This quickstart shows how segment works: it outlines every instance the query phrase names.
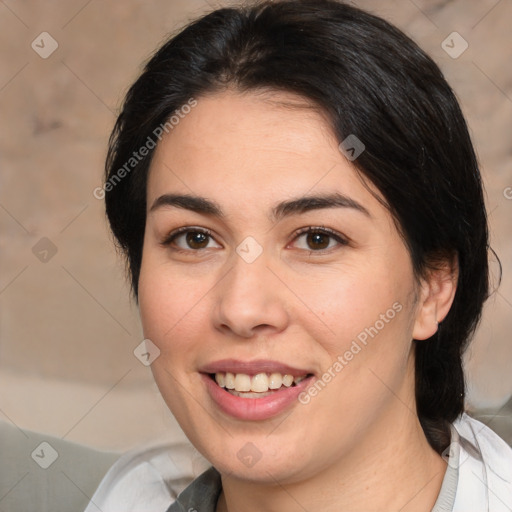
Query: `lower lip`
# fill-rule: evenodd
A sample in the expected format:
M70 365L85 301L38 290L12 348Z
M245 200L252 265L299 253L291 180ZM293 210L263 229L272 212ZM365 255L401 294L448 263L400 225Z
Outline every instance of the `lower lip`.
M276 416L288 408L294 403L298 403L298 396L302 392L310 385L313 376L306 378L296 385L288 388L284 387L270 395L260 398L244 398L233 395L224 389L217 385L215 381L207 374L201 374L210 396L218 407L225 413L238 419L252 421L265 420Z

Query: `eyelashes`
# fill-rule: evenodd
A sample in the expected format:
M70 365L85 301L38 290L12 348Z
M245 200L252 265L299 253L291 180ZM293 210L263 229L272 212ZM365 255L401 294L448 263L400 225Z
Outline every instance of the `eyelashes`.
M302 249L312 252L318 252L332 249L331 242L334 241L340 246L345 246L349 243L348 239L339 233L329 228L323 227L308 227L306 228L302 228L294 233L294 242L305 235L305 240L306 244L312 243L317 248L313 248L310 246L306 247L302 247ZM327 246L324 244L327 240Z
M204 228L189 226L185 226L173 231L162 240L161 245L167 247L176 245L176 240L184 239L186 244L196 244L200 247L189 247L189 250L195 251L209 247L207 246L202 246L205 241L214 240L210 230Z
M223 248L215 239L209 229L193 226L184 226L173 231L166 236L160 243L162 246L170 248L174 251L186 253L195 253L209 249ZM349 241L345 236L329 228L317 226L318 227L309 226L295 231L293 235L292 244L298 241L302 241L298 249L306 251L310 253L322 253L329 252L335 248L348 245Z

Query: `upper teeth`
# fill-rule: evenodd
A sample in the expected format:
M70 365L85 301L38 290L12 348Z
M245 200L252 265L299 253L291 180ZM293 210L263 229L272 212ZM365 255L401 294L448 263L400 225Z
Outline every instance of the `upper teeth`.
M270 389L271 390L279 389L282 385L289 387L295 382L296 384L303 380L306 376L294 377L288 374L283 375L279 373L260 373L253 376L241 373L234 374L229 372L224 373L215 373L215 379L218 385L222 387L240 392L266 392Z

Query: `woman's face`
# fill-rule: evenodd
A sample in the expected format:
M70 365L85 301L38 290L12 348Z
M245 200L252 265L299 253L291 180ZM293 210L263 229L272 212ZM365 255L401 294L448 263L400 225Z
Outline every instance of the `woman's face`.
M418 291L408 253L389 213L365 187L342 152L325 119L296 96L284 93L264 94L227 92L197 99L197 105L159 142L149 173L147 199L148 210L139 287L139 301L144 333L161 351L151 367L163 397L192 443L223 473L262 482L291 482L310 477L355 454L353 448L378 443L380 436L414 411L414 370L411 341L419 318ZM276 101L303 105L284 106Z

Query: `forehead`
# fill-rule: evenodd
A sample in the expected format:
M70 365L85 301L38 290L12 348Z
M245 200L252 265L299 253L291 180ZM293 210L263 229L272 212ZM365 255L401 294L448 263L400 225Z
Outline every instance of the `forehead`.
M197 105L166 134L156 148L151 167L148 184L148 203L160 194L171 191L218 197L221 202L230 202L244 208L247 200L259 199L261 205L282 195L295 197L311 192L329 193L335 190L353 195L354 199L371 201L371 195L361 182L353 166L340 152L336 138L325 115L317 108L295 94L279 92L252 92L242 94L231 90L221 93L197 98Z

